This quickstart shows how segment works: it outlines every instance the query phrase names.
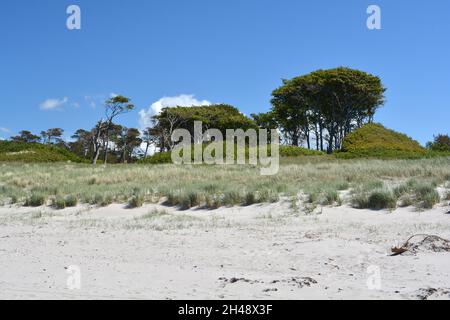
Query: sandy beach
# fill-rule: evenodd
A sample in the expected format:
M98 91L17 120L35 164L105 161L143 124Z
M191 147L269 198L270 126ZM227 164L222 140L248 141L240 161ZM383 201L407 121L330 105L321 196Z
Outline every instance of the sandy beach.
M448 243L441 241L425 243L420 235L410 241L416 244L415 249L396 256L391 256L391 247L402 245L411 235L428 234L450 239L450 219L448 203L442 203L431 210L421 211L411 207L387 211L356 210L347 206L318 208L312 213L291 209L289 202L205 210L194 208L183 212L157 203L135 209L128 209L123 205L114 204L104 208L81 206L57 211L47 207L34 208L0 207L0 299L450 299L450 257ZM73 268L79 271L78 286L73 287Z

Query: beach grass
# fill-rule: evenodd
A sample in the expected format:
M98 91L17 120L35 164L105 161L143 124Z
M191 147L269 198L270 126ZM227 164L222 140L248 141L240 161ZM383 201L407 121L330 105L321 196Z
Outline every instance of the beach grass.
M272 176L262 176L258 167L245 165L222 166L202 165L124 165L92 166L87 164L63 163L46 164L0 163L0 204L11 204L35 206L45 205L49 200L57 207L75 206L79 203L101 206L106 206L112 203L128 203L130 207L139 207L146 203L154 203L164 200L167 205L187 209L199 206L212 209L223 206L250 205L260 203L278 202L282 196L289 197L305 194L309 202L325 205L342 204L339 191L350 190L357 207L383 207L391 208L393 201L402 200L407 204L413 203L424 208L429 208L439 202L439 195L436 190L437 186L450 185L450 157L410 160L340 159L300 157L284 159L277 174Z

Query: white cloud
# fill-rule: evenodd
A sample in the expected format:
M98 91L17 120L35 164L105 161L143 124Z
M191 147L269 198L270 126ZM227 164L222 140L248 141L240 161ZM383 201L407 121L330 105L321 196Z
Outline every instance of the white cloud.
M140 118L139 122L141 130L142 130L152 125L151 120L152 116L159 114L163 108L168 107L172 107L181 106L185 107L198 106L202 106L211 105L212 103L206 100L197 100L194 95L188 95L182 94L182 95L171 97L164 97L153 103L151 105L147 110L142 109L139 113Z
M8 128L2 127L0 127L0 132L7 133L11 133L11 132Z
M84 98L87 104L92 108L96 108L97 104L96 100L98 100L94 97L90 96L85 96Z
M61 99L48 99L43 102L40 104L40 108L43 110L52 110L57 109L63 106L68 103L68 99L69 98L65 97Z
M103 94L97 94L93 95L85 95L84 98L85 102L92 108L96 108L98 105L102 105L105 100L107 99L107 95Z

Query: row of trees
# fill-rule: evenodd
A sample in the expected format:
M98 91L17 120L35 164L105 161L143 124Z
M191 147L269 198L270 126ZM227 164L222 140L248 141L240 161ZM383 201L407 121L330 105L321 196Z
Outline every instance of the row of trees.
M85 159L90 159L95 165L100 159L104 162L129 162L139 157L147 157L151 145L157 152L170 151L174 146L171 137L174 130L180 128L188 130L194 138L194 121L202 121L204 131L213 128L218 129L225 135L226 129L278 129L282 136L282 144L301 146L330 153L341 148L343 140L349 133L367 123L372 122L376 112L385 102L384 94L386 90L379 77L357 70L342 67L328 70L320 70L288 80L284 80L281 86L272 92L272 109L266 113L252 114L250 118L245 116L235 107L223 104L209 106L164 108L162 112L152 117L152 126L142 132L135 128L127 128L114 122L119 116L133 110L134 106L128 98L119 95L106 101L104 118L100 119L92 130L79 129L72 137L73 141L67 143L62 140L63 130L59 128L50 129L37 136L28 131L23 131L11 140L21 142L37 142L60 145L67 148ZM428 148L439 150L450 145L448 136L439 135ZM144 151L139 147L145 144Z
M141 132L135 128L127 128L114 122L118 117L133 110L134 106L129 99L123 96L115 96L105 101L105 114L91 130L78 129L72 137L73 141L68 143L62 140L63 130L59 128L50 129L37 136L28 131L23 131L11 140L19 142L38 142L57 145L67 148L85 159L90 159L94 165L100 159L104 162L128 162L133 160L136 155L147 156L151 145L158 151L170 151L174 146L171 140L172 131L179 128L187 129L195 137L193 121L202 121L204 131L213 128L221 130L225 136L225 129L277 129L281 132L284 144L298 146L302 145L308 148L331 152L340 148L344 137L353 130L372 120L377 109L384 104L384 88L379 78L364 72L347 68L338 68L329 70L319 70L306 75L283 81L283 85L272 92L272 108L268 113L252 114L250 119L233 106L223 104L210 106L192 107L176 107L166 108L152 118L152 126ZM139 149L142 143L146 144L145 152Z
M433 141L427 143L427 148L434 151L441 152L450 152L450 138L448 134L437 134L439 135L435 136Z
M171 140L172 133L176 129L185 129L190 132L192 139L191 143L201 143L201 141L194 141L196 134L202 134L209 129L218 129L225 136L227 129L240 129L244 130L253 129L258 129L256 123L251 119L242 114L238 109L232 106L224 104L218 104L217 105L190 107L176 107L164 108L160 114L153 116L152 121L153 125L151 128L147 128L146 133L149 137L149 140L161 151L169 151L173 149L174 144ZM195 121L202 121L202 132L194 132L195 129L194 124Z
M347 68L338 68L329 70L319 70L306 75L283 81L283 85L272 92L272 106L271 112L251 115L259 127L278 128L283 135L284 142L295 146L304 145L309 149L313 148L330 153L341 148L342 142L346 135L355 129L360 127L364 124L372 121L376 110L384 104L384 94L385 90L379 78L364 72Z
M342 142L346 135L365 124L372 121L376 110L383 105L385 101L384 97L385 89L379 77L357 70L342 67L328 70L319 70L306 75L283 81L283 85L272 92L272 109L267 113L252 114L250 119L241 114L236 108L226 105L217 105L204 107L186 108L181 107L171 108L165 108L160 114L153 117L153 127L148 129L149 135L153 137L152 142L162 151L170 150L173 146L170 140L171 133L178 128L188 129L193 137L193 121L203 121L204 129L215 128L220 130L241 128L245 130L250 128L277 129L282 133L283 143L288 145L301 146L330 153L341 148Z
M42 131L40 135L33 135L30 131L24 130L18 133L20 134L11 138L12 141L17 142L29 143L38 142L45 144L54 144L59 145L64 143L62 137L64 130L60 128L53 128L46 131Z
M77 130L71 137L74 141L66 142L62 137L64 131L59 128L50 129L40 134L42 135L35 135L30 132L25 130L20 132L18 136L11 137L11 141L23 143L41 143L67 149L84 159L98 160L99 156L103 157L103 161L108 161L108 155L112 156L109 162L128 162L139 156L140 149L139 148L144 140L141 138L141 134L139 130L135 128L127 128L113 123L108 131L108 138L106 136L106 129L99 137L100 143L101 147L95 150L95 136L98 129L95 128L90 131L82 129ZM57 134L48 135L47 132L54 132ZM107 138L109 143L106 144Z
M105 102L105 117L98 121L95 127L91 130L79 129L71 137L73 141L67 142L63 139L64 130L60 128L54 128L43 131L38 136L26 130L19 132L18 136L11 137L11 141L26 143L39 143L53 145L70 150L82 158L90 159L94 165L101 158L104 163L111 162L129 162L134 160L139 154L141 145L145 140L145 135L141 137L141 132L135 128L128 128L115 123L114 120L119 116L133 110L134 106L130 101L130 99L123 96L115 96Z
M219 129L225 137L226 129L278 129L282 136L282 144L301 146L330 153L341 148L342 142L346 135L365 124L373 121L374 114L384 103L384 88L379 78L364 72L347 68L338 68L329 70L320 70L289 80L283 80L283 84L272 93L272 109L266 113L252 114L250 119L233 106L222 104L209 106L187 107L176 106L165 108L158 114L152 117L152 126L142 131L135 128L128 128L115 123L118 117L133 110L134 106L129 99L123 96L112 97L105 102L105 113L92 130L78 129L70 142L65 142L62 137L64 132L62 128L52 128L35 135L29 131L21 131L18 136L11 137L12 141L28 143L39 143L56 145L68 149L84 159L90 159L94 165L101 159L104 163L111 162L131 162L138 158L147 157L151 145L157 152L170 151L174 146L171 137L174 130L179 128L188 130L195 138L194 121L202 121L204 132L210 128ZM427 145L429 149L439 151L450 151L450 138L446 135L439 135ZM144 144L144 151L140 148Z

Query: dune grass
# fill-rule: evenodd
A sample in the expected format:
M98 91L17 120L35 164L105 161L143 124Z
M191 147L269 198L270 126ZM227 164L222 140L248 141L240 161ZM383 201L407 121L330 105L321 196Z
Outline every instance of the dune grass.
M338 159L305 157L294 159L284 159L278 174L273 176L260 176L259 168L250 166L210 166L206 165L180 166L170 164L158 165L114 165L94 167L86 164L36 164L4 163L0 164L0 204L13 204L35 206L51 203L58 208L73 206L79 203L106 206L112 203L121 203L128 204L130 208L139 207L146 203L153 203L165 200L167 205L187 209L194 207L201 207L213 209L223 206L248 205L280 201L280 197L292 197L304 193L310 202L323 205L334 205L343 203L338 193L343 190L351 190L352 202L356 207L377 209L391 208L394 200L400 204L404 200L406 204L413 204L423 208L430 208L440 200L436 190L437 185L450 185L450 158L446 157L439 158L410 160Z

